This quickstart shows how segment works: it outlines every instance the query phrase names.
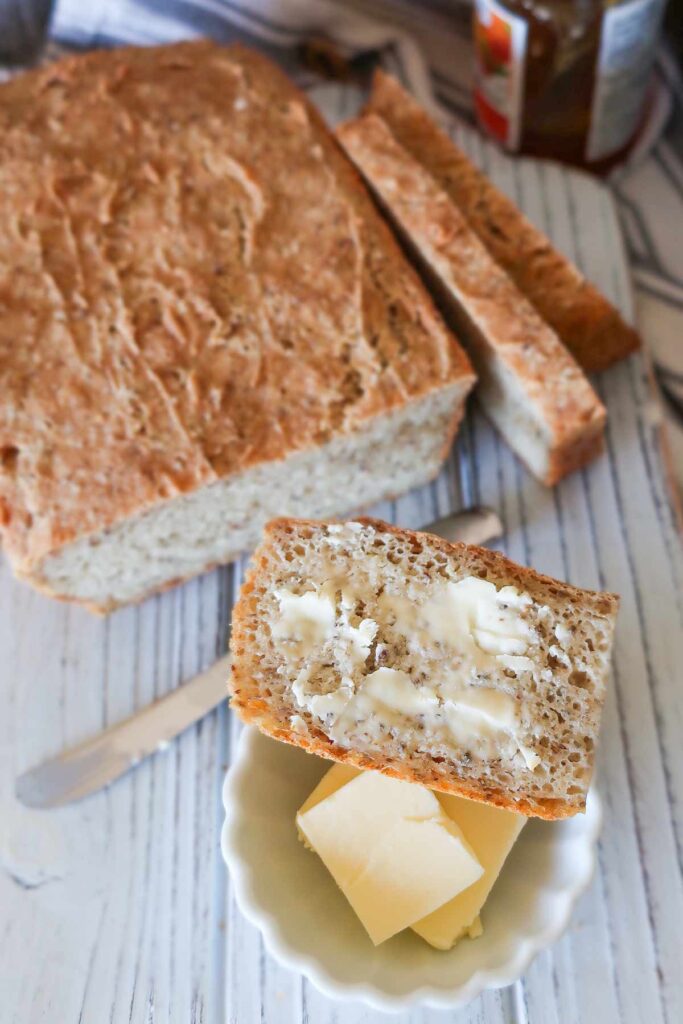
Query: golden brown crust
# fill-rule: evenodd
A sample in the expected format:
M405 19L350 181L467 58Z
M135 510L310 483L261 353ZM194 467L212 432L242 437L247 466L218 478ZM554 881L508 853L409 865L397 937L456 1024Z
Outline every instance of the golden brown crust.
M469 785L463 779L445 778L435 772L423 773L416 771L407 765L391 765L380 763L359 752L337 746L323 733L318 730L313 739L296 733L282 725L277 719L269 717L265 708L259 712L254 705L240 705L234 695L230 704L238 713L243 722L254 725L262 732L277 740L299 747L316 756L346 764L362 770L376 770L390 777L423 785L437 791L489 804L528 816L538 817L547 820L559 820L585 811L585 803L579 808L552 799L531 801L523 799L511 800L502 793Z
M551 457L547 474L544 481L548 486L553 486L566 476L590 463L604 451L605 441L602 431L598 433L591 433L584 437L580 437L572 444L563 449L555 451Z
M0 87L0 235L0 519L5 547L14 565L26 574L44 557L75 538L101 531L168 498L354 429L362 423L456 381L473 380L469 361L442 322L351 166L311 105L273 64L251 51L201 41L154 48L126 48L80 55L17 77Z
M602 370L636 350L641 345L637 332L625 323L618 311L572 264L553 247L545 235L531 224L515 205L480 172L394 78L378 70L374 78L372 92L367 109L381 116L404 147L426 167L458 206L489 251L560 337L583 368L589 372Z
M512 798L503 791L454 777L447 766L433 762L429 771L420 771L412 764L396 761L390 764L360 752L338 746L318 728L311 729L308 737L290 729L288 719L278 718L242 666L247 659L252 642L249 625L257 607L256 589L268 562L265 544L281 530L290 526L319 528L321 524L317 521L282 518L270 522L265 528L263 545L255 552L232 615L230 647L233 657L228 687L232 707L244 722L255 725L267 735L300 747L316 755L364 769L372 768L390 776L423 784L437 790L481 801L529 815L551 820L567 817L585 809L585 803L578 806L557 798ZM512 582L521 585L526 592L544 601L551 595L562 599L580 601L583 607L603 615L616 616L620 598L614 593L585 590L556 580L513 562L500 552L446 540L423 532L403 529L370 517L358 517L355 521L373 527L376 531L391 533L419 545L422 537L428 537L429 544L441 550L449 557L467 555L478 560L487 569L487 578L500 585Z
M377 114L368 114L340 126L336 132L349 154L432 276L439 280L445 303L458 306L456 327L463 337L477 341L484 360L497 359L518 382L519 399L534 413L541 428L548 452L548 471L542 480L551 485L599 451L607 412L579 366L551 328L491 256L456 205L425 169L394 137L388 125Z

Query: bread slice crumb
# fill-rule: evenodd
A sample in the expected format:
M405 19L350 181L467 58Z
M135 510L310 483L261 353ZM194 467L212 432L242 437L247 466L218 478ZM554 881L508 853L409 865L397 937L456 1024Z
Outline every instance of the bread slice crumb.
M617 595L579 589L514 564L501 554L394 527L377 520L361 519L342 524L280 519L269 524L233 612L231 702L241 718L270 735L324 757L542 818L562 818L584 810L591 777L618 605Z

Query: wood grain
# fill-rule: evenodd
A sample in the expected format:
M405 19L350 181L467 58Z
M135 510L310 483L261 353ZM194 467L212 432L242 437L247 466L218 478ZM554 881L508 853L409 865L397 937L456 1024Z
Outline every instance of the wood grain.
M0 1020L19 1024L128 1022L272 1024L378 1024L386 1018L361 1006L334 1004L265 955L259 934L238 914L219 854L220 788L239 727L224 707L109 790L65 810L47 813L24 810L12 797L17 773L128 714L204 667L225 650L230 612L245 563L216 572L103 621L49 601L13 581L4 562L0 567L0 790L2 821L0 832ZM471 502L488 502L500 511L506 526L502 547L511 557L583 586L604 586L623 595L611 686L605 716L597 777L607 809L597 875L562 940L538 958L523 979L506 991L487 993L462 1011L422 1010L393 1017L400 1024L500 1024L511 1021L527 1024L675 1024L683 1019L681 973L683 766L680 751L683 717L682 559L653 428L651 399L641 361L632 358L597 382L609 410L608 453L550 493L526 474L474 405L447 465L435 484L372 511L393 521L414 527ZM630 317L632 298L619 227L610 194L588 178L526 161L512 162L462 129L457 139ZM343 115L345 98L328 86L320 94Z

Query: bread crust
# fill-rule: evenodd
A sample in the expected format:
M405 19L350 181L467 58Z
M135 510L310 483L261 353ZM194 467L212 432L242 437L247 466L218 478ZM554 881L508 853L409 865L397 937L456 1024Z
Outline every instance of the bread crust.
M597 431L586 432L585 436L579 436L570 444L551 453L547 473L543 481L549 486L553 486L566 476L578 470L587 465L602 454L605 448L604 434L601 429Z
M443 308L454 310L454 327L465 340L469 336L474 346L473 358L483 380L487 363L498 360L518 382L519 401L533 414L547 451L547 471L540 478L550 486L599 452L607 412L577 363L552 329L491 256L456 205L419 162L395 138L386 122L376 114L368 114L338 127L337 134L351 157L439 290ZM519 443L514 447L523 460L527 454Z
M233 612L230 645L232 664L228 685L231 707L245 723L252 724L274 738L302 748L315 755L363 769L374 769L392 777L425 785L441 792L457 795L548 820L565 818L585 810L585 800L578 806L556 798L538 799L514 798L502 791L448 775L435 762L431 771L422 773L414 765L406 763L387 763L363 753L338 746L318 728L310 727L308 736L296 732L284 721L273 714L266 700L261 697L252 680L242 669L242 658L250 644L248 625L256 610L255 587L267 564L265 549L268 539L283 529L302 526L320 528L321 522L283 518L270 522L266 527L263 544L255 553ZM447 540L419 531L402 529L372 517L357 517L355 521L419 544L421 538L427 537L430 544L450 557L466 553L479 560L490 570L488 578L501 583L519 582L525 591L533 593L536 588L560 588L563 596L577 600L603 614L616 616L620 598L614 593L585 590L559 581L513 562L499 552Z
M550 242L492 182L480 171L394 78L378 69L374 76L371 95L366 110L379 115L385 120L400 143L425 166L451 197L496 261L502 266L587 372L601 371L638 349L641 343L637 332L625 322L618 311Z
M130 47L78 55L21 75L0 86L0 207L2 307L0 314L0 524L4 547L16 572L33 579L45 558L77 539L95 535L126 519L227 476L324 442L458 381L469 389L474 379L468 359L443 322L352 167L314 108L274 64L245 48L198 41L151 48Z
M294 745L316 756L355 767L362 770L376 770L389 777L426 786L430 789L492 805L528 816L541 818L545 820L559 820L585 812L585 803L579 808L549 800L545 801L511 800L502 793L472 786L459 779L445 779L435 774L418 772L407 766L399 767L383 764L363 754L337 746L319 730L312 730L314 738L310 739L283 727L277 719L269 716L265 707L259 711L255 705L243 706L235 703L234 696L231 703L244 723L255 725L260 731L276 740Z

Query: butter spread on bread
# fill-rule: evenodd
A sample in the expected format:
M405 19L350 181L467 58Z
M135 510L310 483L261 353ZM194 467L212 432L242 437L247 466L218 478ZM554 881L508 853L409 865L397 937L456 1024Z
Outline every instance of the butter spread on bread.
M337 524L284 519L270 523L243 585L232 619L232 708L267 734L356 768L370 768L441 791L552 820L584 811L607 680L618 598L612 594L582 590L514 564L501 554L366 520ZM331 610L317 633L283 624L282 594L323 595Z

